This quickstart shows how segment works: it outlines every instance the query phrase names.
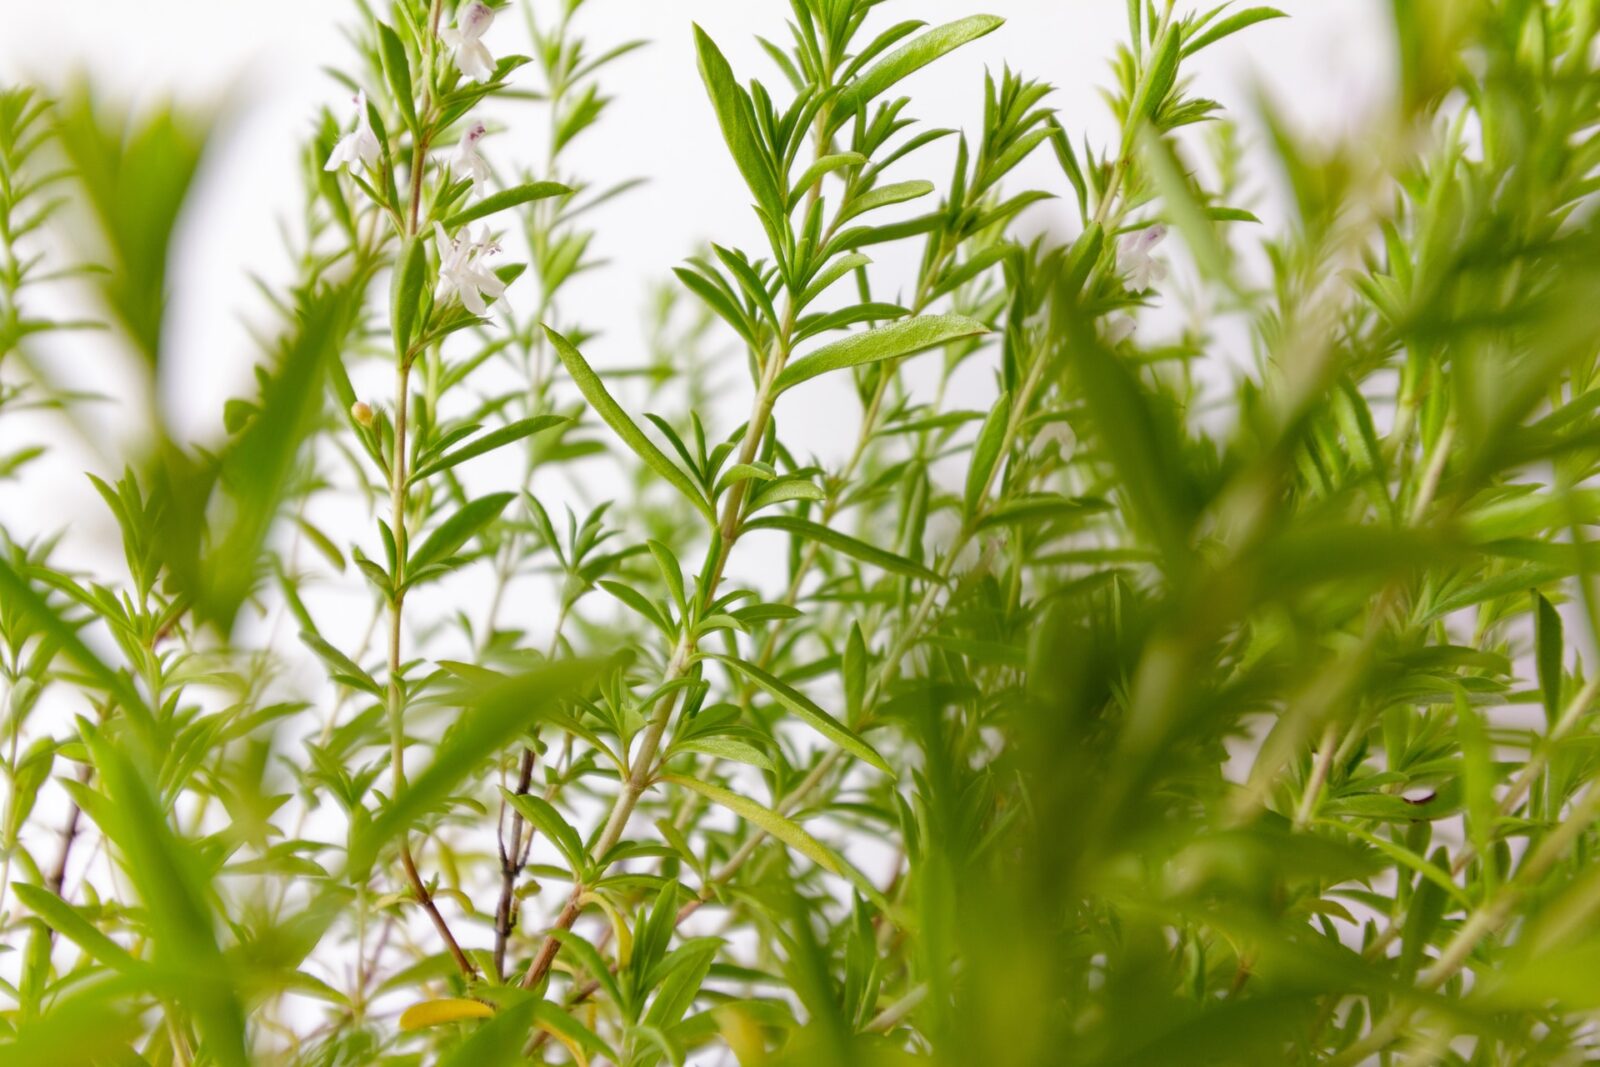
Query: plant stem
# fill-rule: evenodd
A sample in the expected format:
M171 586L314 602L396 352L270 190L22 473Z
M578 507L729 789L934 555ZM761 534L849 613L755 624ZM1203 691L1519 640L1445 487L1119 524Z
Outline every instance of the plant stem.
M662 739L675 711L681 690L674 690L657 708L642 736L639 750L631 762L629 772L591 853L601 861L621 837L641 795L650 783ZM737 462L746 465L754 460L764 436L776 397L776 380L787 359L795 315L790 306L772 353L763 368ZM749 480L736 482L728 491L701 584L701 609L714 604L726 563L739 533L739 524ZM520 983L526 988L535 986L547 975L561 944L552 934L547 935ZM679 641L663 675L663 685L683 677L693 664L695 651L684 619L685 634ZM575 884L553 930L569 930L581 910L581 897L586 888L580 881Z
M503 975L507 946L516 921L515 885L524 865L524 841L522 836L525 821L516 809L512 809L509 848L502 836L499 845L499 856L501 864L501 888L496 910L494 959L496 975ZM529 793L535 762L535 753L532 747L524 746L514 793L520 796ZM563 603L558 616L546 659L553 659L571 604ZM534 830L529 826L527 844L531 845ZM544 798L548 801L553 798L553 786ZM506 806L502 801L502 818Z
M407 547L406 530L406 477L407 417L410 363L405 353L401 353L396 366L394 409L394 442L390 474L390 517L396 549L396 560L389 614L387 698L390 722L393 792L397 798L406 788L404 765L404 725L405 697L401 675L402 628ZM409 831L402 831L399 837L399 852L403 868L414 895L442 939L461 973L470 980L477 977L477 970L460 947L419 873L409 842Z

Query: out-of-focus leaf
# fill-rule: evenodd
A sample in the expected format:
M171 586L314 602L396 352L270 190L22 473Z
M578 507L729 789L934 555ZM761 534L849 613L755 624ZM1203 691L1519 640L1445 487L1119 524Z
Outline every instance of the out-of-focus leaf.
M482 1019L494 1017L495 1012L492 1006L482 1001L462 998L444 998L417 1003L405 1009L400 1016L399 1025L401 1030L408 1031L472 1019Z
M423 816L444 802L467 776L475 772L494 753L556 710L560 701L571 696L594 678L598 665L585 661L555 662L510 677L484 671L486 678L461 685L448 699L464 711L438 747L432 764L409 780L408 786L369 822L353 827L349 858L350 876L358 881L375 861L378 851Z

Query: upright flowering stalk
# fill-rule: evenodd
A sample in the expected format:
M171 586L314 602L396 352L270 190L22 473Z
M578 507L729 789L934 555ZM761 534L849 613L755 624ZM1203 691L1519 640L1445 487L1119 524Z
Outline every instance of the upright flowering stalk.
M568 190L551 182L526 183L468 207L466 199L483 191L491 174L477 147L486 127L476 121L459 130L451 167L430 167L430 148L451 135L462 114L507 85L497 70L481 38L493 22L492 10L476 1L459 7L454 28L438 29L443 5L435 1L424 20L415 18L403 4L394 9L403 26L374 23L377 45L372 64L386 91L381 126L368 119L365 94L358 94L358 127L335 144L325 168L335 171L359 160L368 171L368 180L352 179L372 214L386 219L393 254L390 315L395 397L387 420L349 395L350 424L388 489L389 514L379 522L384 564L363 557L363 571L387 606L387 681L383 688L391 740L392 805L407 797L407 715L417 681L408 677L404 607L409 591L460 566L460 553L502 510L512 494L502 493L464 502L432 489L428 481L450 465L413 466L444 431L430 413L437 410L439 375L428 374L422 395L414 395L411 371L419 360L438 369L446 337L484 323L483 316L523 268L519 265L492 269L488 263L500 248L487 221L471 236L469 225L492 214ZM463 978L475 978L479 970L455 936L413 854L406 822L394 826L400 860L412 899L421 906ZM382 841L357 838L352 843L352 864L357 875L378 859ZM456 71L440 60L446 46L454 51L455 66L477 84L462 87ZM413 535L431 526L433 530L413 548ZM410 159L405 173L391 160ZM432 256L422 236L432 230Z

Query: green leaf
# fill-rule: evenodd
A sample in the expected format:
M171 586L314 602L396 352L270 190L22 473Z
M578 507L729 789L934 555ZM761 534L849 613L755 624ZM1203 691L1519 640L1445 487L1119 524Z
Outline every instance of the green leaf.
M837 100L837 113L847 119L894 84L944 55L999 28L1005 20L994 16L978 15L962 19L927 31L885 56L844 88Z
M710 655L759 687L818 732L842 748L893 778L895 773L874 748L804 695L786 683L756 666L730 656Z
M294 521L300 531L337 571L343 572L347 564L345 557L336 544L319 528L305 518L297 516Z
M492 194L443 220L443 224L447 230L454 230L462 225L506 209L536 200L571 193L572 189L560 183L549 181L540 181L521 185Z
M408 360L420 310L421 296L426 278L427 258L423 241L414 236L406 237L396 258L391 287L391 330L396 358L400 360Z
M715 511L701 490L655 445L649 440L608 392L600 378L587 363L577 349L565 337L545 326L545 332L578 387L595 411L650 468L680 491L710 523L718 522Z
M1186 561L1190 553L1189 534L1200 506L1198 489L1190 480L1182 445L1182 432L1171 411L1149 392L1127 364L1105 348L1083 319L1073 322L1069 350L1086 411L1108 459L1115 470L1130 514L1144 526L1171 566Z
M546 1000L536 1002L535 1022L540 1029L559 1036L574 1045L603 1056L611 1063L622 1062L615 1051L592 1030L563 1008ZM462 1067L478 1067L474 1061L462 1060ZM525 1062L520 1058L512 1062L520 1063Z
M553 805L538 796L531 794L516 794L502 786L500 790L505 800L533 826L546 835L559 849L570 865L573 873L581 878L588 869L589 857L581 837Z
M982 530L1000 526L1014 526L1044 523L1083 518L1111 510L1111 505L1100 499L1070 498L1055 494L1020 494L1003 501L987 511L984 517L977 525L977 529Z
M796 500L819 501L825 499L826 493L809 478L796 476L780 478L768 481L753 494L748 505L748 511L752 513L773 504Z
M677 632L671 621L663 614L652 600L633 586L625 583L601 579L596 583L601 587L631 608L654 626L665 636L674 637Z
M868 653L859 620L851 623L851 629L842 658L840 674L850 721L858 721L865 709L865 697L867 686L867 675Z
M647 547L654 559L681 613L687 611L687 601L681 567L670 548L654 539L647 541Z
M1423 878L1419 880L1408 906L1402 928L1401 949L1397 962L1402 975L1407 978L1414 976L1425 958L1424 951L1430 943L1446 909L1447 893L1434 879ZM1448 870L1450 863L1449 851L1440 846L1430 858L1429 866L1438 870Z
M498 517L516 494L508 492L492 494L470 501L438 526L412 554L407 563L407 578L433 564L439 563L453 555Z
M749 743L726 737L713 736L690 739L676 743L674 747L679 750L700 753L747 764L769 771L775 770L771 759L762 751Z
M377 26L384 73L396 103L399 107L409 129L415 132L419 127L413 92L413 87L408 55L403 44L395 32L389 25L379 22Z
M935 187L932 183L924 180L911 180L874 188L848 201L839 214L838 222L842 223L863 214L880 208L913 200L933 192Z
M1401 865L1411 869L1455 899L1463 907L1470 908L1473 902L1462 889L1453 882L1446 868L1436 867L1424 858L1385 838L1371 833L1347 822L1333 819L1318 819L1317 822L1353 836L1377 849Z
M445 802L469 776L479 771L486 760L538 722L553 718L562 701L589 684L598 672L597 664L587 661L566 661L547 664L511 677L484 670L484 678L465 683L449 695L449 703L464 710L438 747L433 762L420 774L412 778L404 790L368 822L352 824L347 880L364 880L378 854L387 843Z
M1554 724L1561 712L1562 702L1563 625L1559 614L1543 595L1536 591L1532 594L1535 602L1535 640L1537 673L1548 724Z
M572 422L566 417L546 414L518 420L503 427L475 439L460 448L453 451L420 467L410 475L409 481L413 483L473 458L480 456L547 429Z
M989 331L982 323L964 316L951 314L921 316L850 336L822 347L790 363L777 377L775 387L778 393L826 372L910 355L957 340L981 335Z
M226 1067L248 1067L250 1059L247 1049L244 1011L234 979L217 942L209 871L198 852L171 831L165 805L131 758L100 735L92 734L84 739L93 759L107 803L93 812L102 832L120 853L122 864L148 915L154 963L182 978L187 988L185 1003L194 1016L212 1059Z
M738 168L760 207L775 219L782 211L784 200L779 191L773 168L754 129L751 101L734 77L731 66L711 38L696 24L693 28L700 72L726 143Z
M11 1039L0 1039L0 1057L8 1067L65 1067L69 1065L127 1062L130 1043L138 1039L142 1029L134 1006L146 989L124 983L97 983L87 988L77 988L52 1003L49 1012L20 1021Z
M794 516L774 515L751 520L744 525L744 530L770 529L781 530L819 543L857 559L890 572L936 583L942 580L937 573L910 559L884 550L824 525Z
M50 927L70 940L90 956L115 970L130 974L147 971L147 965L139 961L80 914L77 909L47 889L24 883L15 883L12 888L21 902Z
M1181 56L1186 57L1208 46L1249 26L1268 20L1287 17L1286 13L1270 7L1257 7L1243 10L1218 21L1203 33L1189 41L1182 49Z
M436 1067L502 1067L523 1062L522 1050L533 1027L535 1014L541 1003L540 998L529 994L510 1005L500 1007L490 1019L480 1025L472 1034L439 1057Z
M840 279L853 271L865 266L872 261L865 255L860 253L851 253L834 258L826 267L819 271L806 287L797 302L797 307L807 306Z
M1157 112L1174 82L1179 60L1179 35L1170 25L1153 46L1148 66L1138 85L1129 109L1130 121L1124 124L1122 154L1126 157L1134 139L1141 131L1143 123L1153 122Z
M609 965L592 944L580 935L571 931L557 928L550 932L590 975L608 996L612 1003L622 1004L626 1002Z
M330 670L333 679L346 685L366 691L375 696L383 696L384 690L372 677L350 658L319 635L309 630L301 630L299 637L324 663Z
M685 776L665 775L660 780L690 789L732 812L811 859L818 865L831 873L840 874L842 869L835 855L797 824L780 814L744 796L717 785Z
M0 553L0 603L10 610L16 610L65 654L69 660L115 699L128 717L150 757L154 758L159 750L154 716L137 689L122 672L113 670L78 637L78 629L58 613Z
M324 382L329 366L336 362L352 326L364 278L357 277L315 296L299 316L293 334L283 342L282 359L265 386L260 412L222 455L219 468L195 464L184 454L169 448L162 472L175 503L161 514L161 545L175 584L193 597L195 614L226 632L256 585L269 536L294 476L302 446L315 427L324 403ZM216 511L208 501L219 492L229 501L223 525L208 528L208 516Z
M194 116L161 106L135 116L132 112L109 109L87 89L78 89L56 109L55 134L76 178L81 182L94 219L105 238L111 269L99 276L99 284L112 311L150 368L158 366L162 350L162 327L166 306L169 253L179 216L198 169L209 132Z
M1011 395L1008 390L1000 396L981 428L975 443L965 485L964 498L965 513L969 519L976 515L985 497L1003 449L1011 414Z
M811 187L819 182L827 173L847 167L866 165L868 158L856 152L845 152L823 156L815 161L794 184L787 206L792 211Z

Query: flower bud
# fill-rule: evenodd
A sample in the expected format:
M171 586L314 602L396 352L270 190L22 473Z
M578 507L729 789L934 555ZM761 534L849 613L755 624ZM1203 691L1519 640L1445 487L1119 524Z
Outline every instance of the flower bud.
M373 410L366 402L357 401L351 407L350 414L357 423L363 427L371 427L373 420Z

